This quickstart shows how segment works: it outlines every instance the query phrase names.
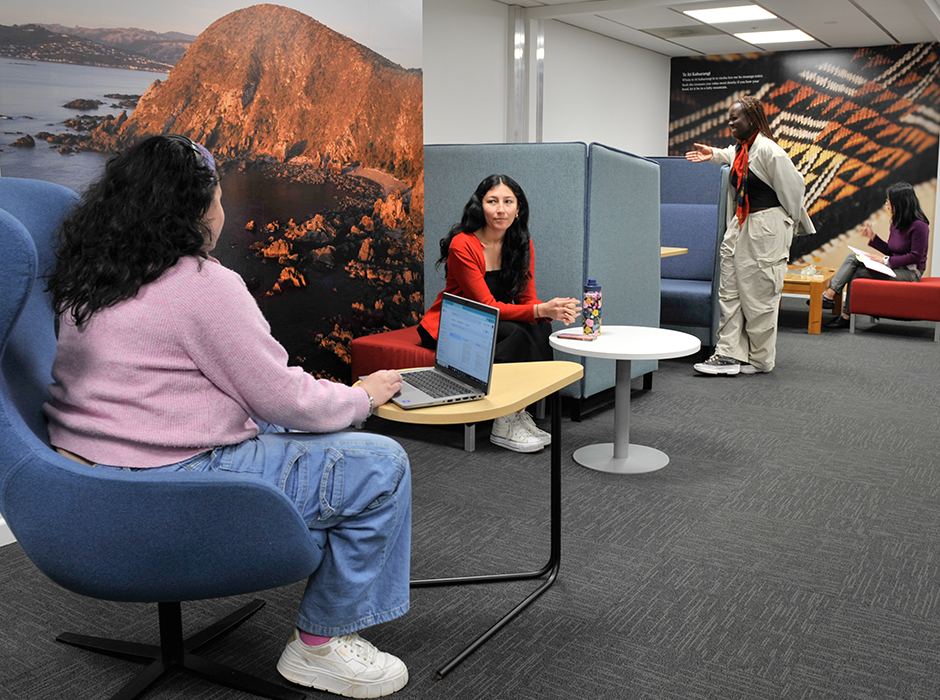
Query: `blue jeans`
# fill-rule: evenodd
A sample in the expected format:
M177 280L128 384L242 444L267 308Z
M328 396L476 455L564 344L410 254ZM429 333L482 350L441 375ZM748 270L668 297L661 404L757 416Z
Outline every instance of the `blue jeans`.
M321 548L322 562L308 579L297 616L296 627L316 635L333 636L352 632L402 616L409 608L411 513L411 475L407 454L394 440L381 436L357 431L323 434L288 433L264 424L260 436L235 445L219 447L178 463L145 471L193 471L250 474L279 488L290 498L315 536L310 545Z

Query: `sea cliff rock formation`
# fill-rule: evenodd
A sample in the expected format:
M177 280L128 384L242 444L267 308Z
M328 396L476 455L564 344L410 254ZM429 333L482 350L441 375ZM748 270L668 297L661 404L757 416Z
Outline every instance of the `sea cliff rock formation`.
M205 144L223 161L263 157L321 168L357 161L369 164L413 185L421 170L423 161L422 72L405 69L296 10L276 5L257 5L228 14L212 24L192 44L164 82L156 82L140 100L133 114L119 126L105 124L97 141L118 149L146 134L171 132L185 134Z
M328 209L307 219L231 221L232 225L252 236L242 250L250 257L278 267L245 280L263 308L298 307L298 299L309 300L310 312L286 322L284 313L273 313L272 330L299 364L320 376L349 381L349 342L356 336L417 323L423 308L423 147L422 78L420 70L407 70L296 10L274 5L257 5L226 15L207 28L192 44L164 81L155 81L132 112L89 126L82 148L119 152L150 134L179 133L207 145L220 165L224 190L226 173L259 173L265 180L278 179L321 186L335 192ZM325 276L345 275L342 294L350 295L345 313L321 319L317 314ZM240 259L238 249L229 262L237 271Z

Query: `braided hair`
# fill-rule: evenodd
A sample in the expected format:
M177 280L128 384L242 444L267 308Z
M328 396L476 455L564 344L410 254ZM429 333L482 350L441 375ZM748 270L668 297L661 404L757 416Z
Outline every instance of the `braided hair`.
M751 124L755 125L761 134L766 137L775 142L776 140L771 130L761 101L753 96L747 95L735 99L732 105L739 104L746 115Z

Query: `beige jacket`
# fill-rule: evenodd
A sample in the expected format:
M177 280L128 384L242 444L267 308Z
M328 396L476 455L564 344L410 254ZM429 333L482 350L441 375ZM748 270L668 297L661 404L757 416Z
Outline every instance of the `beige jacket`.
M773 141L758 133L748 155L748 168L759 178L773 189L786 213L796 223L792 235L808 235L817 232L804 205L805 181L786 152ZM713 148L711 161L720 165L733 163L735 152L735 145L722 149ZM735 214L734 189L729 187L728 224Z

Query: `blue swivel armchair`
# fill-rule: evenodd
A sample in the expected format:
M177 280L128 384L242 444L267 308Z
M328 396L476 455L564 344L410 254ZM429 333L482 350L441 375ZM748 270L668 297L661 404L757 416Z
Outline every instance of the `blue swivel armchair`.
M66 188L46 182L0 177L0 237L4 254L0 260L0 512L27 556L48 577L70 591L98 599L157 603L160 641L154 645L117 641L70 633L60 634L59 641L150 665L113 696L114 700L136 698L170 669L183 668L218 683L268 698L295 700L306 696L296 690L245 674L198 656L194 652L247 619L265 604L257 599L186 640L182 633L181 602L241 594L277 587L306 578L318 567L322 542L317 541L285 495L273 487L259 482L201 474L148 475L86 466L59 455L50 446L41 408L46 399L55 350L54 319L42 277L54 262L52 236L77 196Z

